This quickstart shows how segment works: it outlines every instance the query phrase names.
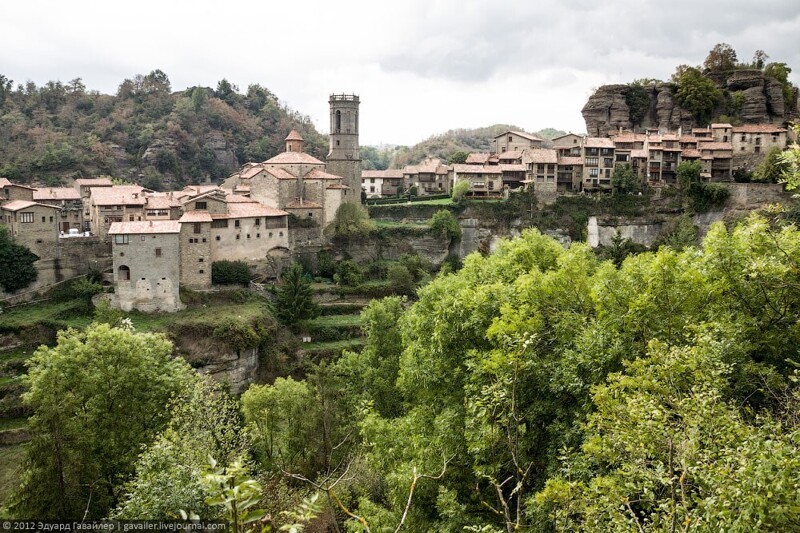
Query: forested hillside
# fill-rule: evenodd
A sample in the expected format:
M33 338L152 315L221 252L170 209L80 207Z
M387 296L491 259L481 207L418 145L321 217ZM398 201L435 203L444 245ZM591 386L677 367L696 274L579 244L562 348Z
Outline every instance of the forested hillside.
M800 353L800 234L796 226L754 215L734 226L713 225L701 247L659 248L618 262L601 261L586 244L567 247L533 229L502 243L492 255L471 254L457 273L442 273L419 291L413 306L398 296L372 301L363 311L364 349L310 365L303 379L279 378L269 384L251 386L240 399L232 398L171 357L171 348L162 337L134 332L123 321L60 334L57 348L41 348L31 361L26 400L34 411L28 460L11 514L44 518L168 518L184 512L244 522L266 516L276 528L315 517L309 531L481 531L794 531L800 526Z
M449 161L458 154L467 154L471 152L486 152L490 151L491 142L494 137L508 130L521 131L526 131L516 126L504 124L497 124L487 127L471 129L454 129L442 134L435 135L411 147L397 147L391 154L391 159L389 164L391 168L403 168L403 166L416 164L428 157L434 157L445 161ZM557 137L566 133L552 128L547 128L531 134L542 138L546 147L550 139Z
M139 75L122 81L115 95L107 95L88 89L79 78L66 83L51 81L39 88L32 82L16 84L0 74L0 175L21 183L39 181L52 185L67 177L88 177L102 174L139 182L154 189L224 177L244 162L264 160L282 151L284 138L293 127L306 139L308 152L320 158L327 153L327 140L315 130L309 118L287 107L268 89L256 84L248 86L244 94L223 78L215 88L199 87L173 92L167 75L158 69L145 76Z

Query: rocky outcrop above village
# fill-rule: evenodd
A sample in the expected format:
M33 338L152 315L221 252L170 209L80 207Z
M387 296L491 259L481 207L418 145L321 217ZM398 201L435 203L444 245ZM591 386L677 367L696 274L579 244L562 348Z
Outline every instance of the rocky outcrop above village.
M592 94L582 110L588 134L594 136L604 136L621 128L630 129L658 128L664 130L675 130L680 127L689 128L698 125L690 112L680 107L673 96L674 83L657 82L644 86L650 104L639 123L631 119L631 112L625 97L630 85L620 84L602 86ZM706 74L724 94L713 115L715 117L734 115L741 123L785 123L798 117L797 94L796 88L790 102L786 103L782 84L776 79L766 76L761 70L744 69L725 72L716 72ZM732 103L734 93L738 102Z

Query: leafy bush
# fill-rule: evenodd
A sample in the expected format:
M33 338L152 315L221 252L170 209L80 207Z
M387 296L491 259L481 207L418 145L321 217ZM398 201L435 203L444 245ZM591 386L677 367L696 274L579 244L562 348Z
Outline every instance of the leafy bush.
M339 263L336 268L336 272L334 275L334 281L338 284L342 285L355 286L363 281L363 274L358 264L351 260L346 260Z
M452 198L455 203L459 204L464 201L468 192L469 192L470 186L469 182L463 181L458 181L454 186L452 192Z
M399 294L408 295L413 294L416 285L414 277L406 266L399 264L393 264L388 269L387 278L395 292Z
M437 236L455 241L459 240L461 237L461 228L458 221L451 211L444 209L436 212L430 219L429 224L433 233Z
M0 227L0 287L7 292L17 291L29 286L39 276L34 264L39 258L26 247L13 242L9 236L6 228Z
M212 283L223 285L233 284L248 285L251 279L250 267L244 261L236 261L220 260L212 263Z
M339 208L336 213L334 220L329 227L334 236L345 238L360 237L365 236L371 232L374 228L374 224L369 218L367 210L361 205L350 203L344 203Z
M319 276L330 279L332 279L336 271L336 265L330 252L326 250L321 250L317 255L317 263Z
M239 317L223 317L213 330L213 336L236 350L240 350L252 348L258 345L260 337L257 331L247 322Z

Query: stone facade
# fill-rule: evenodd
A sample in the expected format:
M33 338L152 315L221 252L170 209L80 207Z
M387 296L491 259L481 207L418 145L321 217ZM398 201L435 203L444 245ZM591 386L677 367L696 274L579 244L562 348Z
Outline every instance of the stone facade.
M23 200L14 200L0 205L0 221L7 227L10 237L16 242L27 247L42 260L49 259L57 259L59 255L59 235L60 207Z
M212 255L211 250L212 242L211 229L212 219L210 213L198 212L192 212L182 216L180 220L179 256L180 260L180 284L188 288L196 290L208 289L211 285L211 269Z
M360 100L357 95L337 94L332 94L329 99L330 111L330 134L329 139L330 145L329 152L326 158L328 172L334 175L342 177L342 184L349 187L350 194L345 196L343 200L347 202L360 203L361 177L361 162L359 150L359 112Z
M115 289L113 299L117 306L124 311L135 309L145 312L154 312L158 311L173 312L183 307L179 295L180 273L180 223L176 221L137 221L133 222L116 222L110 226L108 233L112 238L112 248Z
M493 153L498 154L508 151L520 151L531 148L541 148L543 145L543 140L539 138L524 132L514 131L507 131L497 136L492 140L491 147Z

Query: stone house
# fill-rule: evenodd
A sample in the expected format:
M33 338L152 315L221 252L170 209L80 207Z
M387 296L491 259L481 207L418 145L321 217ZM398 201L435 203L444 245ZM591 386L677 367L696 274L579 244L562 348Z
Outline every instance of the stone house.
M415 187L418 195L450 194L450 189L449 168L438 159L434 158L429 158L416 165L412 165L406 166L403 170L404 182L408 188Z
M451 167L453 186L460 181L467 181L470 185L468 195L476 197L501 197L503 193L502 171L498 165L455 164Z
M580 157L582 153L582 148L585 137L586 136L569 133L568 134L554 138L552 141L553 147L557 152L559 156L574 157Z
M115 222L136 222L145 220L145 207L146 201L145 192L151 192L138 185L123 185L125 186L99 187L90 187L89 198L85 201L89 207L89 222L92 232L105 240L109 227Z
M703 165L703 173L712 181L730 181L732 178L732 165L733 147L730 142L705 142L699 143L698 147Z
M531 148L541 148L543 145L543 140L537 137L524 132L514 131L507 131L496 136L491 143L491 152L498 154L508 151L520 151Z
M534 190L538 193L548 196L556 195L557 189L557 174L558 156L556 150L552 149L527 150L525 159L531 181L534 183Z
M406 190L404 179L403 169L387 169L385 170L362 170L362 190L366 193L368 198L374 198L395 196L400 192Z
M113 267L115 287L115 291L112 297L112 304L125 311L137 310L145 312L173 312L183 308L179 295L180 273L180 245L181 223L176 220L158 220L154 221L112 222L107 231L112 240Z
M5 178L0 178L0 204L16 200L33 201L33 196L34 188L13 183Z
M745 124L747 125L733 126L731 140L734 155L745 154L754 154L765 153L774 147L783 150L787 148L787 129L771 124Z
M60 207L26 200L13 200L0 205L0 222L6 226L10 236L16 243L26 246L41 259L54 259L59 257L59 235Z
M611 175L615 166L614 159L614 142L609 138L593 137L585 138L583 149L583 158L584 162L583 173L583 190L610 190L612 186L611 183Z
M56 206L60 209L60 213L59 228L61 233L68 234L71 229L80 232L85 231L83 203L79 191L73 188L55 187L43 187L36 189L33 193L33 200L39 203Z

